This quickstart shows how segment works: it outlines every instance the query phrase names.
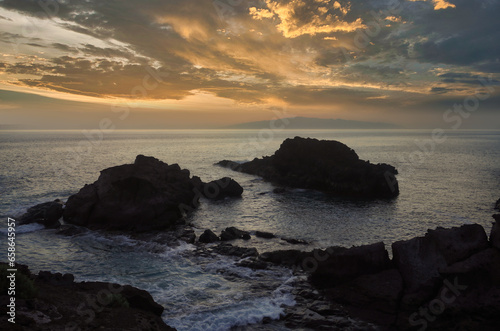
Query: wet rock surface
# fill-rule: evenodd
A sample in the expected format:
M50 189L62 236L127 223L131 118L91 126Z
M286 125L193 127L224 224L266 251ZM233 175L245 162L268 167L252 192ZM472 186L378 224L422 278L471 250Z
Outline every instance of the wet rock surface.
M57 228L61 225L59 220L63 215L63 204L61 200L57 199L57 200L40 204L34 206L29 208L26 213L22 215L19 219L20 224L40 223L41 224L48 228Z
M212 243L220 240L220 238L212 231L210 229L206 229L203 233L199 238L199 242L204 243Z
M310 252L292 250L269 252L259 255L257 261L287 266L298 272L305 272L308 276L309 284L314 285L327 300L329 304L341 307L344 313L376 325L379 330L413 330L424 327L429 330L468 329L495 330L500 322L500 251L488 241L484 229L478 224L470 224L459 227L446 229L440 228L429 230L425 236L394 243L393 248L394 257L390 261L384 245L380 243L350 248L332 247L325 250L314 250ZM304 320L308 327L327 328L322 322L323 318L307 310L301 310ZM334 330L339 327L331 320L329 326ZM293 315L292 320L299 321L298 313Z
M225 177L218 180L203 184L203 193L206 198L211 199L216 199L214 200L222 199L228 197L239 197L243 194L243 189L235 180L228 177Z

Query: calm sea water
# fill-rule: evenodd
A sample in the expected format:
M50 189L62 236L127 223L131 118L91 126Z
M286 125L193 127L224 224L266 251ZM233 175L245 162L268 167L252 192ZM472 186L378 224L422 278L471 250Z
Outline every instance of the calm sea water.
M188 217L200 234L206 227L218 232L229 225L250 231L270 231L282 237L302 239L311 242L307 249L337 245L346 247L383 241L389 246L392 242L424 234L428 228L457 226L472 222L481 224L490 232L494 202L500 197L500 131L472 131L446 132L445 141L432 143L430 131L400 131L340 130L333 131L117 131L101 135L76 131L0 131L0 215L2 219L18 216L29 206L58 198L65 200L85 184L95 182L101 169L125 163L132 163L138 154L153 156L169 164L176 163L206 181L228 176L237 180L245 190L242 199L230 199L214 202L204 201L199 209ZM18 228L18 262L29 264L32 269L74 273L78 280L100 280L131 284L150 291L158 302L166 307L165 320L180 330L224 330L232 326L258 322L265 317L278 318L284 304L293 305L289 283L292 278L291 272L280 269L256 272L235 266L233 259L225 257L209 258L196 257L192 253L194 246L184 244L177 248L159 247L138 242L124 236L108 236L96 233L70 238L55 235L53 230L43 230L35 224ZM339 140L355 150L361 158L376 163L389 163L399 168L400 194L397 199L373 201L345 200L314 191L294 190L281 194L272 193L274 186L254 176L234 172L213 164L223 159L242 161L274 153L285 138L297 136ZM238 242L234 244L258 247L259 252L290 247L280 240L259 240L254 238L248 242ZM259 284L271 284L272 290L259 288ZM5 247L5 236L1 234L0 242Z

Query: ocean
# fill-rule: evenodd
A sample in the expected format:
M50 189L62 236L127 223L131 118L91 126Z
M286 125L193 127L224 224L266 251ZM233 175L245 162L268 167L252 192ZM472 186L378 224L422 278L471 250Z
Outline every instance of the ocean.
M292 245L280 239L265 240L253 237L250 241L235 241L233 245L256 247L260 253L278 249L298 248L308 250L336 245L347 247L384 241L390 251L390 243L424 235L429 228L458 226L469 223L479 223L490 232L494 203L500 196L500 131L446 131L438 137L429 130L282 130L173 130L169 131L0 131L0 214L3 221L0 227L0 244L7 253L6 227L7 217L17 217L30 206L59 198L65 200L85 184L95 182L101 169L132 162L138 154L153 156L169 164L177 163L206 182L229 175L245 188L242 198L217 201L202 201L200 208L187 217L198 235L208 228L217 233L230 225L246 231L267 231L282 237L306 240L310 245ZM132 285L149 291L157 301L166 308L163 317L168 324L180 330L227 330L232 327L260 322L265 318L278 319L284 305L294 305L291 284L295 276L289 270L277 267L271 270L255 271L237 266L234 258L221 256L209 257L194 254L195 246L188 244L172 247L142 242L123 235L111 235L95 232L68 238L33 224L17 227L17 262L29 265L32 271L42 270L74 274L77 281L109 281ZM220 160L246 161L265 155L272 155L284 139L296 136L338 140L354 149L361 159L394 165L399 171L400 194L396 199L376 201L345 199L314 191L295 189L278 194L273 192L275 186L254 176L235 172L215 165ZM6 261L6 253L0 259Z

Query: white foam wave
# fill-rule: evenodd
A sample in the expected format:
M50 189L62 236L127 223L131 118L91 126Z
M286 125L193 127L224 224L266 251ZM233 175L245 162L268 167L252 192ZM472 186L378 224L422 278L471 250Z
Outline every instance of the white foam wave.
M37 231L41 230L45 228L44 225L37 223L32 223L30 224L20 225L15 227L15 233L18 234L28 233ZM0 232L4 234L6 234L8 231L7 227L2 229L0 229Z
M296 303L286 284L273 292L270 297L253 298L215 308L197 312L172 319L166 319L166 322L180 331L187 330L212 331L218 331L229 330L233 327L259 323L266 317L277 321L284 312L283 306L292 306Z

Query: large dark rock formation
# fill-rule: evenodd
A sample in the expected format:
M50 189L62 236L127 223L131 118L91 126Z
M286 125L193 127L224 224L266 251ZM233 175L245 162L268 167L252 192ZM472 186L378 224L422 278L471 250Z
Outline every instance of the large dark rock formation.
M388 254L383 243L380 242L375 244L355 247L348 249L331 248L324 251L313 251L313 255L309 259L303 266L307 269L311 270L311 281L319 287L326 288L334 286L363 275L377 273L390 268L391 264Z
M61 225L59 220L62 216L66 223L83 226L93 229L118 230L140 232L170 228L183 218L183 214L194 210L199 204L199 198L217 199L241 196L243 189L236 181L227 177L208 183L202 182L198 176L191 177L188 169L182 169L176 164L169 165L153 157L138 155L134 163L117 166L102 170L98 180L92 184L85 185L77 194L73 195L67 200L65 208L60 200L44 203L31 207L20 218L20 224L40 223L49 228L57 228Z
M482 226L475 224L448 229L440 228L429 230L425 236L397 242L393 244L393 259L389 260L387 251L382 243L350 248L332 247L325 250L315 250L308 252L292 250L264 253L259 256L259 261L289 266L307 272L312 283L335 304L342 304L352 315L381 326L383 330L433 330L466 329L497 330L500 320L500 250L495 247L494 240L498 230L494 229L489 242Z
M149 293L131 286L100 282L74 282L74 277L70 274L62 275L58 273L41 272L37 275L32 274L26 266L16 265L18 271L16 277L17 281L16 292L19 293L23 288L30 289L29 294L22 297L16 294L16 307L15 324L6 321L12 316L5 313L4 308L0 317L0 325L4 325L9 330L41 331L64 330L101 330L105 331L120 330L142 330L161 331L176 330L166 325L161 316L164 308L153 300ZM6 307L10 299L7 295L7 291L2 289L0 296L1 307ZM6 264L0 264L0 273L7 268Z
M19 220L21 224L28 224L36 222L42 224L48 228L58 228L60 225L59 219L63 216L63 203L57 199L57 200L40 204L34 206L29 208L26 213L21 216Z
M261 176L265 179L274 183L285 186L325 191L340 195L347 196L369 198L389 198L397 196L399 192L398 183L395 177L397 170L392 166L385 164L372 164L367 161L360 160L357 154L347 146L337 141L329 141L306 138L296 137L292 139L286 139L273 156L265 157L241 164L226 160L219 162L218 165L229 167L234 170Z
M64 222L79 225L97 229L146 231L167 228L175 224L182 216L182 211L193 209L198 205L198 196L195 191L195 184L190 177L189 170L181 169L177 164L169 165L155 158L139 155L133 164L128 164L117 166L103 170L98 180L92 184L84 186L79 192L68 199L64 213Z
M409 240L396 242L392 244L394 261L401 273L408 292L420 292L424 287L431 288L435 287L436 282L439 282L439 273L441 269L456 262L461 261L489 247L488 239L483 227L477 224L469 224L458 228L429 230L424 237L419 237Z

